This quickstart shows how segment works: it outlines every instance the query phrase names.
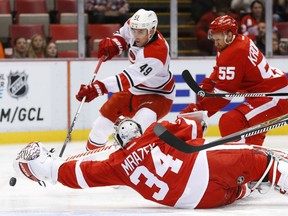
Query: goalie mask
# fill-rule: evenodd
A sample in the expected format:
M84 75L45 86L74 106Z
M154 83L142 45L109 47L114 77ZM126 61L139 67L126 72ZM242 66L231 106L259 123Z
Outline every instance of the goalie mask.
M125 147L128 142L129 142L134 138L140 137L142 134L142 129L140 125L135 121L130 118L122 116L120 116L116 121L114 125L114 130L113 134L116 144L120 145L123 149Z
M150 10L139 9L131 18L130 21L130 28L135 29L147 29L148 31L148 36L149 40L151 39L156 31L158 23L158 19L156 14L154 11ZM151 30L154 29L154 30L152 34Z

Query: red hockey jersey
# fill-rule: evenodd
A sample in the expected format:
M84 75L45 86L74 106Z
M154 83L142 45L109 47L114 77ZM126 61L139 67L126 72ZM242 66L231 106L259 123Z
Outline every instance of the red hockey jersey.
M239 34L232 43L225 49L221 52L218 52L216 59L216 65L210 77L216 83L214 91L218 93L223 93L248 92L255 93L260 92L264 93L271 92L288 92L287 79L284 73L279 69L269 66L266 59L253 42L247 37ZM204 98L199 103L202 109L208 110L210 116L224 107L229 103L232 98L227 99ZM253 100L256 98L245 98L248 100Z
M153 128L154 124L152 124L141 137L135 139L126 145L125 149L120 149L111 154L108 159L100 161L95 158L88 161L76 160L71 160L66 162L59 168L58 177L58 181L67 186L74 188L84 188L101 186L120 185L125 185L131 187L147 199L165 205L179 207L184 207L195 208L200 201L208 184L209 176L206 153L204 151L197 154L188 155L178 151L161 141L153 132ZM202 128L200 124L193 120L185 118L181 118L172 123L165 121L161 123L178 137L196 145L201 145L205 142L202 136Z

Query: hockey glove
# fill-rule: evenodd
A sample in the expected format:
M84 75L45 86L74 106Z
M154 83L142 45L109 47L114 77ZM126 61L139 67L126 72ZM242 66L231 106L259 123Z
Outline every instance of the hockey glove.
M205 78L201 81L203 82L199 84L203 90L208 92L212 92L212 91L214 88L216 83L215 82L215 81L209 78Z
M121 55L122 51L125 50L126 50L127 44L123 38L119 36L114 36L110 38L106 38L100 41L98 48L97 57L100 58L103 56L105 56L104 62L111 59L115 56L117 55Z
M108 93L108 92L105 86L102 82L98 81L95 81L95 82L89 85L84 85L82 84L79 91L76 96L76 99L81 102L84 97L86 97L85 102L89 103L91 101L97 97L102 95Z
M201 110L200 106L201 105L192 103L190 104L185 108L181 111L180 110L180 114L193 112Z

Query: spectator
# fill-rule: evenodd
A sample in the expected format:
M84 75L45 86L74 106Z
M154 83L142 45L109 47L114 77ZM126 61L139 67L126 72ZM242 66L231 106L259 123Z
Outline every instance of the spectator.
M5 58L5 54L1 41L0 43L0 59L3 58Z
M273 33L273 38L272 36L273 42L272 41L273 45L273 53L276 55L288 55L288 40L286 39L281 39L279 33L278 35L275 31L275 33Z
M45 57L44 53L45 47L45 42L42 36L38 34L34 34L31 38L31 42L28 49L28 55L26 55L30 58L41 58Z
M258 35L258 23L260 22L264 22L265 20L265 10L262 1L256 0L254 1L253 1L250 7L251 11L252 12L248 15L244 16L241 20L241 30L243 35L247 36L254 41L255 40L257 35Z
M89 18L89 23L119 23L123 26L126 21L126 20L130 18L129 11L129 5L127 1L128 0L88 0L86 7L87 12L88 10Z
M227 8L217 7L213 7L212 10L204 14L203 15L200 19L195 28L195 32L197 40L197 48L204 53L202 54L205 55L214 55L216 52L213 41L209 40L208 37L208 31L210 23L217 17L220 16L224 15L227 13L234 17L234 15L230 13Z
M193 0L191 4L191 24L197 23L199 22L202 15L212 10L215 3L215 1L213 0L209 0L205 1L201 0Z
M241 14L245 14L246 15L250 13L251 13L251 5L254 0L232 0L231 3L231 8L232 10Z
M53 42L51 41L46 45L45 50L45 57L48 58L58 58L58 52L56 44Z
M12 58L26 58L27 56L27 42L26 38L20 36L20 37L15 38L13 45L14 47L13 54Z
M287 54L287 46L283 45L285 44L283 43L280 44L280 36L277 32L277 29L275 28L273 29L272 40L273 54L276 55L283 55ZM260 51L265 54L266 50L265 46L266 42L266 25L264 22L260 22L259 24L258 22L258 34L256 38L256 44Z
M274 11L273 17L276 22L287 22L288 20L288 1L286 0L274 0L273 3L273 13Z

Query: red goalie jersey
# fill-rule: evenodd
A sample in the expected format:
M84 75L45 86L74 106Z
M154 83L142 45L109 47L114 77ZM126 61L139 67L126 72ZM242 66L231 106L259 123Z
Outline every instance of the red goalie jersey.
M232 147L223 147L221 151L217 150L205 151L193 154L184 154L171 147L159 139L153 132L153 123L141 137L134 139L127 144L124 149L120 149L111 154L107 159L100 161L95 158L88 161L76 160L67 161L59 167L58 177L58 181L69 187L78 188L84 188L114 185L125 185L131 187L147 199L165 205L186 208L204 208L220 206L231 203L238 197L241 185L237 183L238 173L244 174L244 181L240 183L243 185L247 182L260 177L263 170L259 172L255 164L255 155L250 147L246 145L241 145ZM174 123L170 123L166 121L161 123L178 137L194 145L202 145L204 141L202 137L202 126L196 121L186 118L180 118ZM266 165L266 156L261 155L263 159L263 163L258 164L258 168L262 166L265 171ZM217 160L223 161L223 166L219 169ZM227 170L234 170L231 173Z

